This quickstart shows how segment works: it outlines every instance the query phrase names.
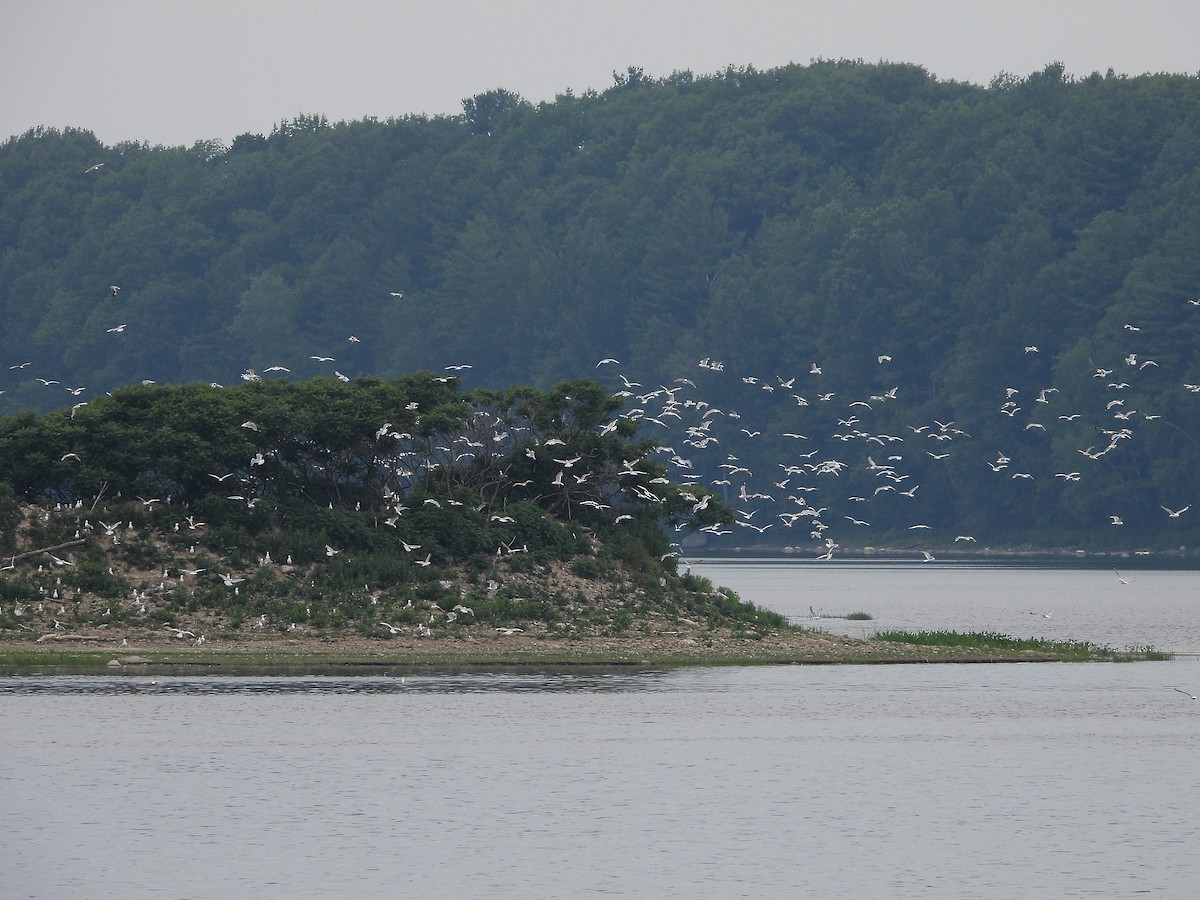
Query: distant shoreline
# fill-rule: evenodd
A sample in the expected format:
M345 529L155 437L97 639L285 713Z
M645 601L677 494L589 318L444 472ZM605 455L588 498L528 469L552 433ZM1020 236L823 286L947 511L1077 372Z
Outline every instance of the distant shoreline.
M1092 563L1105 566L1113 561L1148 562L1166 559L1174 563L1191 561L1200 567L1200 548L1181 547L1170 550L1136 551L1120 550L1089 550L1059 547L1052 548L1024 547L964 547L953 545L920 544L906 547L839 547L831 561L881 559L923 561L922 550L929 550L938 559L960 561L1002 559L1015 561L1028 560L1060 560L1086 565ZM783 546L748 546L710 551L706 548L686 545L687 556L681 559L681 564L771 558L794 560L807 558L816 559L823 547L787 545Z

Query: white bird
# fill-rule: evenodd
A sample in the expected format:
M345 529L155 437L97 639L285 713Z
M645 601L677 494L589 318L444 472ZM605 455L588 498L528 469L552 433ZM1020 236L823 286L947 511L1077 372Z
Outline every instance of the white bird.
M325 553L327 557L332 557L341 551L334 548L330 545L326 544L325 547Z
M510 636L516 633L522 633L524 629L511 627L496 627L496 632L503 635Z
M935 560L935 557L927 551L922 550L923 558L922 562L930 562Z
M1180 517L1182 513L1190 509L1191 504L1188 505L1178 510L1173 511L1165 506L1160 507L1165 510L1170 518L1176 518Z
M246 428L255 432L259 431L259 426L254 422L249 420L242 423L240 427Z
M389 631L390 635L396 635L401 633L401 629L398 628L388 623L384 622L380 622L379 625L386 627Z
M231 587L243 582L245 578L235 578L230 574L220 574L219 576L226 587Z
M1110 524L1116 526L1124 525L1122 517L1118 515L1109 515L1110 520Z

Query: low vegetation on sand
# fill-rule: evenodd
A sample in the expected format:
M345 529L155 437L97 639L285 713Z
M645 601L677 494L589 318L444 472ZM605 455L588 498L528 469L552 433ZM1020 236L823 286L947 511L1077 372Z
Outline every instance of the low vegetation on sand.
M925 631L919 632L889 631L877 633L874 639L892 643L941 648L967 648L984 651L1020 652L1050 655L1063 660L1107 661L1160 660L1170 659L1173 655L1147 647L1131 647L1121 650L1079 641L1057 641L1038 638L1017 638L994 632Z

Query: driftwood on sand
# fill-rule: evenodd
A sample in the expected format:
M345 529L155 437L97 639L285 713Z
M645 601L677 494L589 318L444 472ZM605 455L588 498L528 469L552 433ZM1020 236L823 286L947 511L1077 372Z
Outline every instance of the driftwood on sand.
M67 642L74 641L78 642L101 641L108 639L107 635L66 633L62 632L51 632L41 636L36 639L36 643L53 642Z
M20 560L43 553L51 553L71 547L81 545L87 543L87 538L80 538L58 544L53 546L31 550L11 556L9 558L10 565Z

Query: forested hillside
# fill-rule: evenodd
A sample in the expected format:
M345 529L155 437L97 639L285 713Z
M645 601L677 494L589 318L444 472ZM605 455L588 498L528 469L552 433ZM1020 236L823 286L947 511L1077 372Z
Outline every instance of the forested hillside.
M622 397L675 475L720 489L739 513L739 523L707 538L717 546L773 542L824 555L843 545L1025 543L1159 550L1194 545L1200 537L1200 452L1200 78L1173 75L1069 77L1058 64L1023 78L998 76L988 88L937 80L915 65L819 62L812 65L654 78L631 68L609 90L532 105L501 89L466 99L462 116L337 123L306 115L222 147L102 146L89 132L38 130L0 144L0 415L63 409L84 417L95 399L120 385L404 375L423 369L457 375L466 387L549 383L592 374Z

